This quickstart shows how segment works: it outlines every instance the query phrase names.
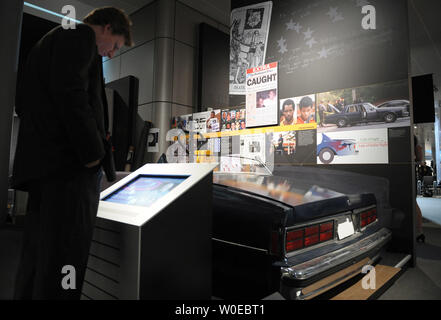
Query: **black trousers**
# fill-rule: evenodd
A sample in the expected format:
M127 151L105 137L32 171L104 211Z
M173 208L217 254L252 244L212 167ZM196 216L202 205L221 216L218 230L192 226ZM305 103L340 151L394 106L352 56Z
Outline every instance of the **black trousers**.
M25 220L25 226L22 253L16 277L14 299L52 299L75 300L80 299L90 245L92 238L99 201L99 186L101 181L102 173L100 167L91 169L85 169L69 176L63 176L41 180L30 185L28 205L28 210Z

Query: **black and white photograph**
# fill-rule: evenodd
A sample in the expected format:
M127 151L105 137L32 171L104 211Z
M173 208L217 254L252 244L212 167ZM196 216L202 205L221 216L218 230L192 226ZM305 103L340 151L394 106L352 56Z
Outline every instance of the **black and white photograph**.
M267 45L267 40L271 18L272 1L268 1L257 4L235 9L231 12L230 47L230 73L229 80L230 86L229 95L245 95L246 91L245 85L246 77L246 70L252 68L265 64L265 57Z
M240 138L240 156L243 157L243 163L252 163L254 159L263 163L266 161L266 136L263 132L259 134L243 135Z

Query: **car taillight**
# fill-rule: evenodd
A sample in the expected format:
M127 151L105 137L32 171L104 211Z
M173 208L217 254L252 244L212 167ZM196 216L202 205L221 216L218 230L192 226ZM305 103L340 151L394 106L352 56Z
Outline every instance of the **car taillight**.
M315 225L307 226L303 228L290 231L286 232L286 244L285 248L287 253L304 248L310 247L317 244L331 240L334 238L334 221L324 223Z
M360 214L360 227L363 228L376 221L377 219L377 210L374 208Z

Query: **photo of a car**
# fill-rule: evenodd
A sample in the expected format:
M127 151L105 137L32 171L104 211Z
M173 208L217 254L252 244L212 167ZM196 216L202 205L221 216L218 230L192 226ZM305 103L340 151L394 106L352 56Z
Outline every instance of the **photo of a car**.
M271 175L266 170L235 174L218 172L213 175L213 232L212 236L213 264L213 296L223 299L261 299L275 292L279 292L285 299L304 300L315 298L341 283L359 275L363 265L376 263L386 248L391 238L391 231L384 225L382 204L377 202L374 192L361 192L360 186L373 188L380 193L381 185L378 181L364 180L357 175L342 173L323 174L319 168L276 167ZM348 194L340 191L353 191Z
M391 107L383 106L380 108L376 107L370 103L358 103L345 106L342 112L328 115L324 119L324 124L334 124L341 128L360 123L377 122L394 123L398 118L409 117L408 107L404 106L397 106Z
M353 155L358 154L357 145L355 140L349 139L332 139L325 134L323 134L322 142L317 145L317 155L323 164L329 164L333 161L335 156L340 156Z

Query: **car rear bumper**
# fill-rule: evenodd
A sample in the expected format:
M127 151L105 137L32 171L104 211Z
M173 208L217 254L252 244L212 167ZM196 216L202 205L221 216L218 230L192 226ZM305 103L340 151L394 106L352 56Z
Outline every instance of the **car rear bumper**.
M280 290L283 296L288 299L305 300L315 297L359 274L365 265L373 265L379 258L379 251L391 240L391 232L385 228L382 229L363 239L346 247L294 266L281 268L282 277ZM305 285L300 285L303 283L308 283Z

